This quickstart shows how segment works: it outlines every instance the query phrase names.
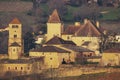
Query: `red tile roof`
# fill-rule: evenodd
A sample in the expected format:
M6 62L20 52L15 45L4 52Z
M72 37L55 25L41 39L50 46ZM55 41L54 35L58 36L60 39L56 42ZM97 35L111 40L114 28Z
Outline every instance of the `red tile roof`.
M12 24L21 24L21 22L17 19L19 18L15 18L9 23Z
M75 34L75 32L77 32L80 28L81 26L70 25L65 29L64 34Z
M98 28L90 21L88 19L88 22L81 27L75 34L77 35L75 36L84 36L97 37L101 35L102 34Z
M56 9L55 9L52 14L53 15L50 15L48 22L49 23L60 23L60 21L61 23L60 18Z
M63 34L70 34L78 36L89 36L96 37L101 35L102 34L100 30L100 29L97 28L96 25L95 25L89 20L88 19L87 23L79 26L71 25L69 26L65 29Z

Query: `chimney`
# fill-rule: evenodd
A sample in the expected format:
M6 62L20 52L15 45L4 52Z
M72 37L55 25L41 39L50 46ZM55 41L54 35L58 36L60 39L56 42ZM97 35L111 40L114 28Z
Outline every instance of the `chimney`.
M96 21L96 25L99 29L100 25L99 21Z
M75 22L75 26L80 26L80 22Z
M84 20L84 24L85 24L89 21L88 20L86 17Z

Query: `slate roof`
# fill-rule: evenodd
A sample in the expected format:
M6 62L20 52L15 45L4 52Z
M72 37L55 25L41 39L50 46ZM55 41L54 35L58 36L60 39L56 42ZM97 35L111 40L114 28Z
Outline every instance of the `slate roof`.
M52 16L51 14L48 20L48 23L60 23L60 21L61 23L60 18L56 9L55 9L52 14Z
M20 45L16 42L13 43L9 46L16 46L20 47Z
M38 49L31 50L31 52L52 52L65 53L71 53L68 51L54 46L45 46L43 47L42 47Z
M14 18L10 23L11 24L21 24L21 23L18 18Z
M54 37L45 43L46 44L65 44L76 45L73 41L67 41L62 39L62 38L56 36Z

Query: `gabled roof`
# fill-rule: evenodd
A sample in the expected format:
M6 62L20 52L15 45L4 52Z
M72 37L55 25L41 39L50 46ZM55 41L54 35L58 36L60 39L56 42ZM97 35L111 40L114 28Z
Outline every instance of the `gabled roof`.
M21 24L21 23L18 18L14 18L10 23L11 24Z
M65 44L76 45L73 41L67 41L62 39L62 38L55 36L54 37L45 43L46 44L58 44L56 45L61 44Z
M52 14L52 16L51 14L48 20L48 23L60 23L60 21L61 23L60 18L56 9L55 9Z
M98 28L89 20L88 20L86 24L85 24L75 33L77 37L78 36L84 36L93 37L97 37L101 35L102 34Z
M65 53L71 53L69 51L59 48L58 48L54 46L46 46L42 47L38 49L30 50L33 52L52 52Z
M16 46L20 47L20 45L16 42L13 43L9 46Z
M63 34L71 34L69 35L73 34L72 35L80 36L84 36L97 37L101 35L103 33L100 31L101 30L97 28L96 25L89 20L85 23L87 24L80 25L78 26L72 25L66 26L68 27L64 30Z

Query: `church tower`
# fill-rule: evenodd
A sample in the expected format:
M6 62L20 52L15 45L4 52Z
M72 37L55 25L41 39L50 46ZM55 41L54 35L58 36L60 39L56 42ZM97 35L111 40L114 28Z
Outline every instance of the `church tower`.
M56 9L55 9L52 14L51 16L50 14L47 24L47 40L49 40L53 37L56 36L61 37L61 34L63 30L61 29L63 29L63 25L60 20L60 18Z
M9 24L9 34L8 47L8 51L9 59L16 59L20 58L21 54L22 56L23 50L22 37L22 25L20 21L16 18L14 18Z

